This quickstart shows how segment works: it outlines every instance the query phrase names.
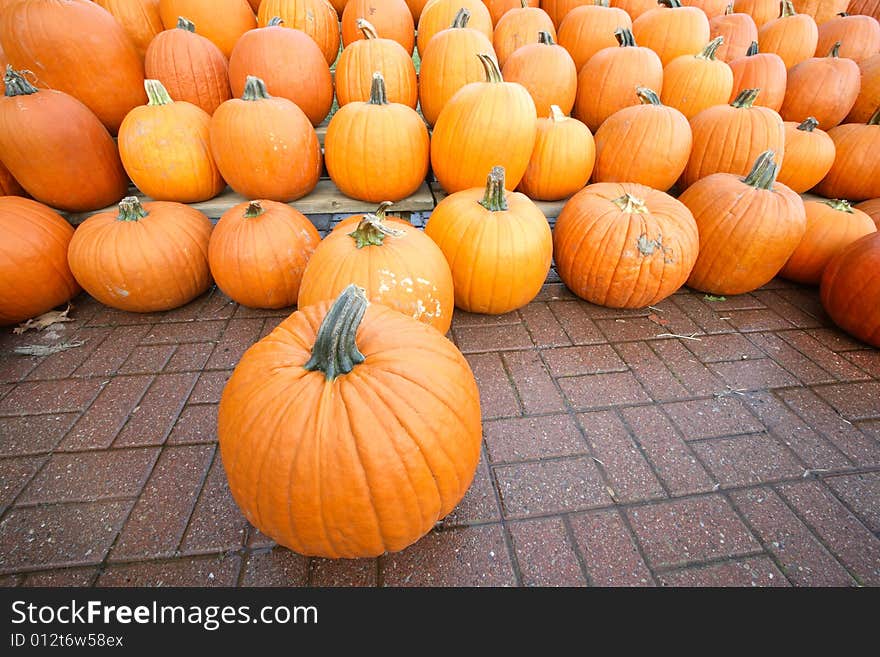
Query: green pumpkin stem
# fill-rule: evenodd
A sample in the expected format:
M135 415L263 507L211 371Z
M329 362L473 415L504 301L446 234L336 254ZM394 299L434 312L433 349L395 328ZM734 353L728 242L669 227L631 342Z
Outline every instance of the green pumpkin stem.
M451 25L452 28L466 28L469 22L471 16L471 12L466 8L462 7L458 11L455 16Z
M243 216L249 219L258 217L265 213L265 210L262 206L259 200L250 201L246 210Z
M747 184L758 189L771 190L776 181L779 166L774 160L775 151L769 150L759 155L751 171L743 181Z
M355 366L363 362L366 358L358 348L355 340L357 331L369 304L364 289L352 284L345 288L330 308L320 325L310 357L303 367L309 371L322 371L329 382L344 374L351 372Z
M275 16L270 19L266 27L283 26L284 20L279 16Z
M815 117L809 117L796 128L799 130L808 132L812 132L818 127L819 123Z
M356 21L356 25L363 35L365 39L369 40L378 38L378 34L375 27L370 22L363 18L358 18Z
M498 212L508 210L508 206L505 187L505 171L503 167L499 166L494 166L487 177L487 183L484 197L480 204L485 208L491 212Z
M718 49L724 42L724 36L718 36L707 44L701 52L695 56L698 58L713 61L716 59L716 54Z
M855 214L851 204L848 200L838 199L822 199L821 202L827 205L836 211L842 212L850 214Z
M758 42L752 41L746 53L746 56L754 56L760 53Z
M550 118L555 122L565 121L568 117L562 112L561 108L557 105L551 105L550 110Z
M476 54L485 68L487 82L494 83L499 83L503 82L503 78L497 62L492 55L484 53Z
M634 214L646 214L649 212L644 200L629 193L626 193L625 195L611 201L624 212Z
M381 72L373 72L369 104L375 105L385 105L389 104L384 79Z
M148 79L144 81L144 87L147 94L149 106L159 106L171 104L174 102L165 88L159 80Z
M680 0L658 0L658 4L664 6L668 8L680 8L682 5Z
M610 6L610 0L594 0L594 4L595 6L608 7Z
M759 95L760 89L743 89L730 105L736 108L751 108Z
M615 30L614 35L621 47L636 47L637 45L635 41L634 36L631 30L626 28L618 28Z
M726 8L725 7L724 15L730 15L734 13L734 7L733 3L729 3L731 4L728 4Z
M880 106L878 108L867 122L867 125L880 125Z
M137 196L130 196L122 199L118 205L119 212L116 218L120 221L138 221L148 216L148 212L142 205Z
M843 42L837 41L832 47L827 57L835 58L839 58L840 54L840 49Z
M353 238L358 249L370 246L381 246L384 242L385 237L388 236L399 238L405 235L404 231L387 226L384 222L386 209L391 206L392 202L384 200L373 214L365 214L354 231L348 235Z
M794 6L791 0L782 0L780 4L781 4L781 12L779 18L789 17L797 14Z
M5 91L5 96L9 97L34 94L39 90L25 78L23 74L31 72L26 70L18 71L14 70L11 64L7 64L4 77Z
M258 77L248 75L246 79L245 89L242 98L246 101L254 101L271 98L268 92L264 81Z
M538 43L545 45L555 45L555 43L552 35L550 32L542 30L538 32Z
M657 93L650 88L642 87L636 87L636 91L637 95L643 104L662 105L662 103Z
M190 20L179 15L176 26L178 29L182 29L189 32L195 33L195 24Z

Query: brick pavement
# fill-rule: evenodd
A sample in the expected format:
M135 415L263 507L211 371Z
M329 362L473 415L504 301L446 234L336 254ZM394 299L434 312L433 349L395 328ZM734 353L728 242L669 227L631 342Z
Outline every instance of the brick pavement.
M0 584L30 586L65 585L566 586L851 586L880 584L880 353L835 330L819 306L816 291L776 280L756 292L715 303L686 288L649 310L620 312L575 300L552 275L537 299L524 309L495 318L457 313L450 335L471 363L481 388L484 423L483 459L467 498L432 533L404 552L370 560L338 561L305 558L278 547L246 522L231 500L217 450L215 430L218 397L240 355L291 311L257 311L237 306L215 289L184 308L163 314L134 315L103 308L84 295L77 299L73 322L53 328L56 340L85 340L84 346L44 358L13 356L14 346L51 342L52 334L0 334Z

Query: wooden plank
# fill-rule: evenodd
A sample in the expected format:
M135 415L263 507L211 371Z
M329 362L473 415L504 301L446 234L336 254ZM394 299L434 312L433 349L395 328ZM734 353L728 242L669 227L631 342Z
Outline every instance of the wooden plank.
M567 199L560 201L535 201L535 203L545 216L549 218L553 218L557 217L568 200ZM448 194L442 188L438 182L432 182L430 185L436 203L440 203Z

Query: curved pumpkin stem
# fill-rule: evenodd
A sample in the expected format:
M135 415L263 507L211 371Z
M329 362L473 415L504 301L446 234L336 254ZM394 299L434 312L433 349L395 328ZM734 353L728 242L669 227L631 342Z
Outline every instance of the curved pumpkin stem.
M730 105L736 108L751 108L756 100L761 90L759 89L743 89Z
M466 8L462 7L463 8L459 9L454 18L452 23L451 28L463 28L467 27L469 21L471 16L471 12Z
M134 196L130 196L122 199L118 205L119 212L116 218L120 221L138 221L144 218L149 214L139 201L138 197Z
M494 166L487 177L487 183L484 198L479 204L491 212L508 211L508 206L505 187L505 171L503 167L499 166Z
M867 125L880 125L880 106L878 108L869 120L868 119Z
M626 28L617 28L614 33L614 35L621 47L636 47L637 45L635 41L634 36L631 30Z
M644 200L629 193L627 193L623 196L613 200L612 202L625 213L638 214L647 214L649 211Z
M30 73L26 70L18 71L14 70L11 64L7 64L4 77L5 91L5 96L9 97L34 94L39 90L24 77L24 73Z
M752 41L746 53L746 56L753 56L759 54L759 46L757 41Z
M657 93L651 89L644 87L636 87L636 93L643 104L662 105L662 103Z
M355 339L357 331L369 304L364 289L352 284L345 288L330 308L320 325L310 357L303 367L307 371L322 371L328 381L333 381L339 376L351 372L357 364L364 362L365 357L356 345Z
M503 78L497 62L491 55L484 53L479 53L477 55L484 67L486 74L487 82L494 83L499 83L503 82Z
M551 105L550 110L550 118L555 122L565 121L568 117L563 113L558 105Z
M258 77L247 75L243 96L243 100L248 101L254 101L271 98L268 92L264 81Z
M843 42L837 41L832 47L827 57L835 58L839 58L839 53L842 43Z
M796 128L799 130L808 132L812 132L818 127L819 123L815 117L809 117Z
M707 44L701 52L695 56L698 58L707 60L715 61L718 48L724 43L724 36L718 36Z
M682 5L680 0L658 0L658 4L659 4L668 8L680 8Z
M776 182L779 166L774 160L775 153L771 149L759 155L751 171L744 180L746 184L759 189L772 190L773 186Z
M190 32L195 33L195 24L191 21L185 17L179 16L176 24L176 28L184 30Z
M356 26L362 33L365 39L369 40L378 38L378 34L376 28L370 22L363 18L358 18L356 21Z
M356 246L359 249L369 246L381 246L386 236L397 237L401 237L405 235L404 231L390 227L384 224L385 212L393 203L389 201L383 201L374 213L364 215L357 227L349 236L355 240Z
M520 0L521 8L524 9L528 8L529 6L528 0Z
M381 72L373 72L370 98L368 102L372 105L385 105L389 104L384 79Z
M734 7L733 3L729 3L731 4L728 4L726 8L725 7L724 15L730 15L734 13Z
M789 17L797 14L794 6L791 0L781 0L781 12L779 18Z
M550 32L542 30L538 32L538 43L545 45L556 45Z
M848 200L838 199L820 199L822 203L827 205L836 211L843 212L849 214L855 214L851 204Z
M262 206L259 200L251 200L243 216L249 219L258 217L265 213L265 210Z
M161 106L171 104L174 102L165 88L159 80L148 79L144 81L144 86L148 99L148 106Z
M271 18L266 27L282 26L284 22L284 21L280 16L276 16Z

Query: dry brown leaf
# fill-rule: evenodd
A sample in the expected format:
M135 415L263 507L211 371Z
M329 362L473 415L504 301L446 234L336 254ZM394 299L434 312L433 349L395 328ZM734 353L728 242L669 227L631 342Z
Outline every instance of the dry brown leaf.
M58 323L71 322L75 320L68 316L73 307L70 303L68 306L62 311L50 311L27 321L21 324L13 330L13 334L20 335L32 329L39 331Z

